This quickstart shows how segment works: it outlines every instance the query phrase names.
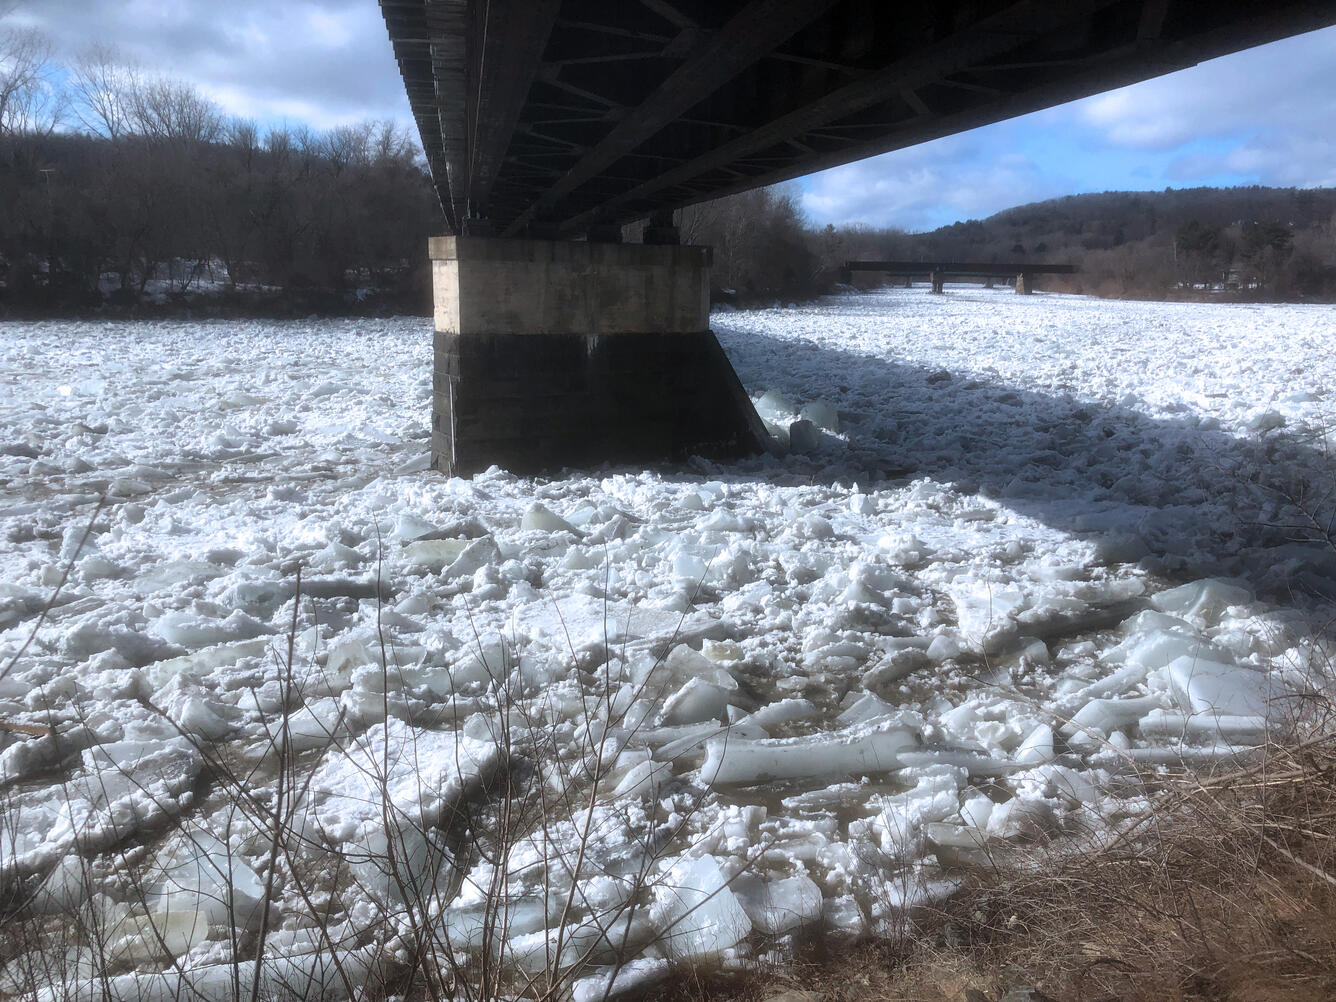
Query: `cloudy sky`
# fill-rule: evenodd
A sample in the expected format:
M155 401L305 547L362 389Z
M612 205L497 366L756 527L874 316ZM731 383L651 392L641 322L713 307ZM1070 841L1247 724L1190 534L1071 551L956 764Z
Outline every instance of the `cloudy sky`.
M813 223L858 221L916 230L987 215L1008 206L1074 192L1238 184L1336 185L1336 27L1229 56L1167 77L813 176L801 182L803 203ZM142 64L192 82L231 113L268 124L286 121L320 128L370 118L412 122L376 0L19 0L4 23L38 28L50 37L59 58L71 59L94 43L112 44ZM16 0L0 0L1 11Z

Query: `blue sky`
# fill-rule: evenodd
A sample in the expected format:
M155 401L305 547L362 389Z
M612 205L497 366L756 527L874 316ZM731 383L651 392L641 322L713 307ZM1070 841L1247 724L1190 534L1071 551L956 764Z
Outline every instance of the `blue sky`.
M1238 53L1125 88L811 176L798 182L805 210L813 222L858 222L922 230L969 218L981 218L1009 206L1067 194L1109 190L1155 190L1206 185L1336 186L1336 28L1330 28Z
M1311 186L1336 185L1336 27L1228 56L1181 72L999 124L817 174L797 182L804 208L813 224L862 222L919 231L966 218L979 218L1013 205L1083 191L1250 184ZM169 0L0 0L0 10L14 8L0 23L37 28L51 39L57 58L71 60L94 43L112 44L142 65L191 81L231 113L266 123L286 122L322 128L370 118L412 122L376 0Z

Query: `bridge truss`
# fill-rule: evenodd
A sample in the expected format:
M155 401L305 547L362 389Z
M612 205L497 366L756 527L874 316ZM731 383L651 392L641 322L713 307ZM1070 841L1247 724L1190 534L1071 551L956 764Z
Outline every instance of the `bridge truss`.
M573 235L912 145L1192 65L1198 61L1336 22L1336 3L1307 0L1030 0L918 0L914 4L882 0L379 0L450 229L454 233Z

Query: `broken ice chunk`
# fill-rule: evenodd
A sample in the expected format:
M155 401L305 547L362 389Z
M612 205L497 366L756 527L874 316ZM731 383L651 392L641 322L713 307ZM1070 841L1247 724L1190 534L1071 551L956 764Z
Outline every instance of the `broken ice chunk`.
M839 420L836 407L831 403L825 400L816 400L805 405L799 413L800 418L804 419L819 428L832 433L837 433L839 429Z
M1054 814L1052 804L1043 798L1028 796L1018 796L995 807L989 818L987 831L989 835L1004 838L1041 834L1052 826Z
M520 528L527 531L558 532L567 532L577 536L581 533L570 523L540 503L534 502L521 518Z
M825 926L831 933L843 936L860 936L866 931L867 923L863 910L854 896L847 894L824 900L822 910L822 919Z
M1120 699L1093 699L1075 713L1062 729L1071 745L1086 746L1099 741L1114 731L1134 724L1144 715L1160 705L1160 696L1145 696Z
M902 714L897 717L826 734L781 739L739 740L734 736L714 739L706 743L707 756L701 770L702 780L711 785L726 783L756 783L772 780L878 774L899 768L898 754L917 745L919 729L910 722L912 715Z
M185 681L184 676L176 675L171 678L164 687L154 694L153 701L183 734L190 735L209 741L216 741L227 735L238 722L239 714L235 708L216 699L210 691Z
M1253 597L1248 590L1218 579L1204 579L1159 593L1151 597L1151 603L1158 611L1198 622L1206 626L1216 626L1224 612L1232 606L1249 604Z
M1101 660L1109 663L1140 667L1144 672L1163 667L1178 657L1209 658L1220 660L1229 658L1227 653L1188 630L1154 630L1131 635L1125 641L1101 655Z
M1174 698L1180 707L1191 713L1209 713L1215 715L1265 717L1267 712L1268 682L1266 676L1249 669L1188 657L1179 657L1168 665L1167 673Z
M791 419L794 412L794 406L791 399L775 388L767 391L754 403L758 414L768 424L787 426Z
M595 974L575 980L571 985L571 1002L604 1002L627 994L637 989L662 980L673 967L668 959L660 957L638 957L612 967L598 969Z
M936 551L912 533L889 533L877 539L877 546L886 552L887 560L891 563L911 570L920 566L931 558Z
M980 791L974 790L969 793L962 802L960 809L960 815L965 824L981 831L987 828L988 821L996 805L991 799Z
M436 573L451 565L465 550L471 543L466 539L432 539L410 542L404 547L402 557L404 564L411 568L420 568Z
M90 853L177 814L184 808L181 799L195 782L203 763L202 755L184 739L176 736L165 723L151 741L142 736L103 744L81 751L82 769L56 788L14 794L13 816L23 822L0 831L0 872L24 874L53 863L76 846Z
M671 763L645 760L631 767L621 776L613 790L614 798L656 797L660 783L669 777L671 770Z
M1144 737L1183 739L1188 738L1218 739L1234 744L1255 744L1265 740L1268 728L1266 718L1262 716L1216 714L1187 714L1170 710L1155 709L1140 720L1139 727Z
M737 643L726 641L715 642L706 640L703 644L701 652L703 656L716 663L727 663L741 660L743 656L743 650Z
M939 662L960 657L966 649L965 645L960 637L947 632L943 632L934 637L927 647L926 654L929 660Z
M852 693L846 698L845 707L836 719L837 723L843 727L867 722L888 716L896 712L896 707L870 692L867 692L856 698Z
M162 878L144 895L141 912L131 916L108 934L113 939L124 937L116 946L128 955L145 959L163 954L178 958L199 943L216 936L224 939L230 930L246 931L257 926L265 886L253 869L209 831L195 830L176 844L159 863Z
M823 895L819 887L805 874L769 882L754 876L737 880L734 890L754 928L767 935L781 935L794 929L817 922L822 916Z
M210 617L207 613L192 609L167 612L150 623L147 630L169 642L189 649L205 647L259 637L272 632L268 626L238 609L222 620Z
M391 534L394 538L406 543L414 542L431 536L439 531L436 525L411 512L404 512L399 517Z
M1043 724L1031 731L1014 753L1014 758L1019 762L1030 762L1037 763L1051 760L1054 756L1054 738L1052 729L1049 725Z
M967 776L965 769L952 766L929 766L916 777L916 784L912 789L895 795L872 798L879 812L862 825L868 833L878 838L884 850L888 852L898 852L914 844L923 825L927 823L941 821L957 813L959 804L959 791Z
M655 885L655 900L650 911L651 922L660 933L665 951L671 956L681 959L707 958L719 955L742 940L751 930L752 924L737 897L730 888L716 858L707 855L697 859L681 859Z
M767 729L788 721L805 719L817 714L817 708L810 700L799 698L786 698L767 704L750 715L746 720Z
M338 700L332 696L312 700L288 717L287 722L289 745L294 752L303 752L328 745L339 732L343 724L343 711Z
M713 720L722 721L726 719L729 692L720 686L699 678L691 678L665 702L659 724L666 726L676 726Z
M234 665L241 660L265 656L270 642L266 637L233 644L226 644L194 652L183 656L157 662L148 666L147 671L149 678L155 686L160 686L173 676L179 674L205 675L220 667Z
M1014 635L1017 629L1016 616L1030 604L1024 592L1018 587L1010 587L990 581L981 581L971 577L953 583L948 590L956 608L958 625L963 638L972 645L981 644L990 647L1002 638Z
M471 542L460 552L458 557L442 572L442 577L451 580L463 577L472 577L480 568L501 563L502 557L499 548L490 536L485 536Z

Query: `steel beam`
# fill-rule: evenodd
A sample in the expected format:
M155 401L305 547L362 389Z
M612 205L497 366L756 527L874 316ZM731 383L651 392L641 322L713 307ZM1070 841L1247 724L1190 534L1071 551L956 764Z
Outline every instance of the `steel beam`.
M832 5L835 0L754 0L714 35L710 36L675 72L671 73L642 104L624 118L559 181L548 189L503 232L510 235L520 230L537 215L616 162L746 68L763 57Z

